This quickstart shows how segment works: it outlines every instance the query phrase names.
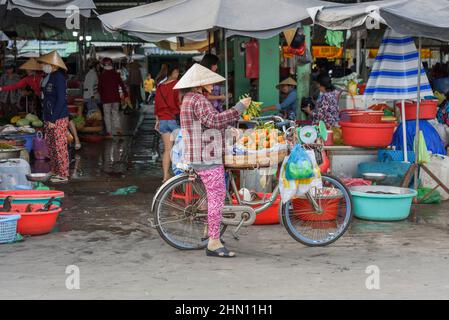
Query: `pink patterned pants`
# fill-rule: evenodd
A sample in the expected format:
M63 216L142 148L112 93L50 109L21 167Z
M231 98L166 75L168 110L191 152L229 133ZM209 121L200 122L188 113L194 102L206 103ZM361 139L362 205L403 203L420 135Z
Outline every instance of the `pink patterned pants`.
M45 136L48 148L49 149L50 165L52 172L62 177L69 177L69 159L67 143L67 131L69 122L68 118L64 118L56 120L54 128L50 128L48 122L45 123Z
M222 217L222 212L226 195L226 191L224 170L224 166L219 166L212 169L197 172L201 179L205 187L207 196L208 206L208 232L209 238L214 239L220 239L220 228Z

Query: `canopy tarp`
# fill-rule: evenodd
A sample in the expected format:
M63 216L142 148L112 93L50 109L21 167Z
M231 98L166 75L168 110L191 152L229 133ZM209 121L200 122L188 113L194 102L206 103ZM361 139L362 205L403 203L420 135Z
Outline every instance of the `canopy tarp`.
M376 26L371 23L373 21L385 24L399 32L410 36L431 38L443 41L449 41L449 1L445 0L385 0L341 6L339 5L308 9L310 15L316 23L332 30L341 30L362 27L372 28Z
M301 22L311 19L306 9L312 7L321 8L330 4L328 2L312 0L185 0L165 0L98 16L106 28L112 31L127 31L129 35L135 36L148 41L158 41L177 36L184 37L191 40L207 40L207 31L218 28L224 28L228 37L234 35L241 35L259 38L270 38L286 29L300 26Z
M46 13L58 18L67 18L71 13L70 8L77 8L82 16L90 17L91 11L96 8L93 0L1 0L0 4L7 4L7 9L10 10L18 9L25 15L31 17L40 17Z

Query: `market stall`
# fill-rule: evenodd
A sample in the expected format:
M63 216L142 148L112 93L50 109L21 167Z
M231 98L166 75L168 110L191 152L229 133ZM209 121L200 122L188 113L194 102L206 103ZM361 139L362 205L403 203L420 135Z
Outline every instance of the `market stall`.
M374 6L370 3L351 5L344 7L329 7L317 10L310 10L311 15L315 22L329 29L338 30L357 28L364 26L368 28L378 26L382 23L405 35L418 37L418 53L415 49L402 52L399 56L393 51L384 56L379 49L379 55L389 61L402 60L405 67L391 70L391 66L382 66L378 64L377 69L371 73L371 83L368 83L365 95L375 96L377 91L382 99L398 99L402 101L406 99L412 99L417 102L407 104L403 102L399 104L402 110L402 125L396 132L397 137L402 136L400 144L395 145L404 151L404 157L395 160L408 160L410 144L416 153L415 162L406 173L405 186L407 186L413 171L415 179L415 190L418 186L418 169L421 164L424 171L428 171L424 164L427 153L424 136L418 138L418 134L427 123L421 123L423 109L429 106L434 112L433 117L435 117L436 104L423 99L432 99L433 94L430 90L427 78L423 72L421 38L426 37L448 41L447 34L449 26L446 19L449 9L448 1L424 1L415 0L411 1L385 1L377 3ZM396 35L390 40L385 40L384 51L390 41L392 48L398 48L406 43L414 44L411 38ZM416 139L414 134L411 138L414 142L407 144L407 139L411 139L406 133L408 126L406 120L414 120ZM435 189L439 186L446 190L444 183L437 179ZM412 111L416 116L409 118ZM426 133L426 139L430 139L430 135ZM356 198L361 198L358 192Z

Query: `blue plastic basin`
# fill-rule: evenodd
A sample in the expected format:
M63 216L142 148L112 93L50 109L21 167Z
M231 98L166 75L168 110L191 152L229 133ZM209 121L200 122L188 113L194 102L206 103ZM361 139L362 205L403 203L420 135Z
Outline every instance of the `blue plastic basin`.
M36 134L34 133L32 134L10 134L5 137L7 139L15 140L16 139L21 139L25 140L25 144L24 147L30 154L33 148L33 138L34 138Z
M352 194L354 214L357 218L375 221L397 221L406 219L409 215L413 198L417 196L417 192L411 189L387 186L378 186L359 186L350 188L351 194Z

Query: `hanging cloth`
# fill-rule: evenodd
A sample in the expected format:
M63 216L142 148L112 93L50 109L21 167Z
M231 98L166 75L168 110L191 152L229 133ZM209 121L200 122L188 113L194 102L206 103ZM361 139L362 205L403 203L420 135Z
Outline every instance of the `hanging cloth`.
M325 39L327 44L330 46L332 46L340 48L344 42L344 35L343 31L339 31L327 30L326 33Z
M245 49L246 57L245 74L246 78L253 79L258 79L259 77L259 45L257 40L253 39L246 43Z

